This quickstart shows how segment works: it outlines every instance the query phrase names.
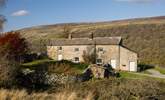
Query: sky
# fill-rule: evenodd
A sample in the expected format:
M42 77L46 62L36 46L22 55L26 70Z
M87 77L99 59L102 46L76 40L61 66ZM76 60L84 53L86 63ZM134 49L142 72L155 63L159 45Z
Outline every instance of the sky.
M165 0L8 0L5 7L4 8L0 10L0 14L2 14L6 17L7 21L5 25L4 31L8 31L15 30L28 27L42 25L46 25L60 23L81 22L93 22L108 21L133 18L145 17L160 16L164 16L165 14Z

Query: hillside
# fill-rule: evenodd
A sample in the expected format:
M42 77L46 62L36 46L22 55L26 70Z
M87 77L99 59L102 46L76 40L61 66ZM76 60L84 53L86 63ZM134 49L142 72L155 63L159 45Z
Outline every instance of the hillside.
M69 32L73 34L73 37L89 37L90 32L93 32L95 37L100 36L121 36L123 39L123 45L127 46L128 47L137 52L138 52L139 56L139 61L142 63L148 64L159 65L164 66L165 64L165 16L160 16L162 17L141 18L115 21L107 22L86 23L74 23L66 24L46 25L40 26L22 29L17 31L20 31L23 37L27 38L27 39L31 44L33 51L42 51L44 50L45 40L48 40L52 38L62 38L67 37L67 34L64 32L67 25Z

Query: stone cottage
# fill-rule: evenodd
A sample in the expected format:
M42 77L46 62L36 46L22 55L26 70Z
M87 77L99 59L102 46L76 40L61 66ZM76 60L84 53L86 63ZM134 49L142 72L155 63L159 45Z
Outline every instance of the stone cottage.
M127 48L122 45L122 38L120 37L103 37L85 38L71 38L71 36L67 39L56 39L50 40L47 46L47 55L51 58L55 60L69 60L76 63L83 62L84 62L83 56L85 51L86 52L88 53L91 52L93 48L95 52L93 52L97 55L96 60L96 64L105 64L109 63L114 69L118 70L133 71L137 71L137 62L138 56L137 58L137 53Z

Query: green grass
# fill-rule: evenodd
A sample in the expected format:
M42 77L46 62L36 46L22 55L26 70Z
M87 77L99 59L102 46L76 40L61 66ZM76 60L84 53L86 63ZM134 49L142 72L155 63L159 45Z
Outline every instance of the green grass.
M48 72L53 73L57 73L72 74L81 74L88 66L88 64L82 63L74 63L70 61L65 60L59 61L57 61L49 59L43 59L41 60L37 60L30 62L22 64L22 68L28 68L32 70L36 70L40 67L44 67L48 68Z
M157 67L154 68L162 74L165 74L165 68Z
M46 59L40 59L42 60L37 60L30 62L22 64L24 66L33 66L46 63L51 62L56 62L54 60Z
M120 74L120 78L122 78L126 79L124 78L129 79L149 79L158 81L165 82L165 79L161 78L152 77L150 76L143 75L144 73L141 74L141 73L127 72L121 71Z
M120 72L121 79L122 78L129 78L138 79L142 79L147 78L147 76L138 74L131 72Z
M151 73L146 70L145 70L140 73L142 73L151 75L153 73Z

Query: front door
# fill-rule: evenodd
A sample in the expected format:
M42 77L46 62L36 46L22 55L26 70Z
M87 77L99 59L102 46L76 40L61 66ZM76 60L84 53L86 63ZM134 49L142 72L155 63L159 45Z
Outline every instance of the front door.
M59 55L58 56L58 61L62 60L63 59L61 54Z
M130 71L136 71L136 69L135 62L130 62L129 67L130 67Z
M116 69L116 60L111 60L111 64L112 68Z

